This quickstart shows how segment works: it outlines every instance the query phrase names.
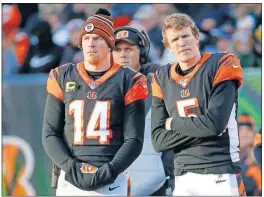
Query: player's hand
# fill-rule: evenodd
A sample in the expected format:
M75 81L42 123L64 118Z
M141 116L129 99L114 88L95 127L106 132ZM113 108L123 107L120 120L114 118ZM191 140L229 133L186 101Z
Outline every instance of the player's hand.
M168 130L172 130L171 127L171 123L173 119L174 118L167 118L165 122L165 129Z
M95 174L95 179L98 185L102 186L106 186L105 185L114 183L114 182L116 179L118 175L118 174L114 169L111 163L108 163L104 165L99 168Z
M74 159L71 165L67 171L65 175L65 180L69 182L80 189L88 191L93 191L101 187L98 185L96 179L95 174L98 170L98 168L87 163L82 163Z

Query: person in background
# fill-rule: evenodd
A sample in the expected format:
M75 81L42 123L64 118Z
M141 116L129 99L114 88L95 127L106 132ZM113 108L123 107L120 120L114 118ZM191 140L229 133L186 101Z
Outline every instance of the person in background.
M46 21L40 20L36 25L32 27L31 34L31 42L32 44L28 52L26 59L24 63L19 70L19 73L49 73L51 69L55 68L59 65L61 57L62 52L62 48L53 43L52 38L52 34L50 24Z
M150 41L146 32L129 26L119 27L115 32L115 48L113 52L113 58L114 62L139 72L146 76L148 80L148 96L145 102L145 116L146 118L145 135L143 150L139 157L129 168L131 179L135 181L132 182L133 195L166 195L166 187L172 187L172 185L168 186L168 182L166 181L166 177L173 178L173 154L171 150L163 153L157 153L155 152L151 143L151 127L150 122L152 96L151 95L151 80L154 74L160 67L159 65L148 62L150 46ZM152 165L149 165L149 160L152 160Z
M3 22L3 40L2 38L3 44L3 75L8 75L17 73L24 62L28 53L28 52L30 45L30 41L26 33L20 30L19 26L21 22L21 16L19 10L16 5L4 5L3 8L2 16Z
M248 196L256 196L260 195L261 189L262 191L261 178L261 170L256 161L253 154L255 135L255 123L253 119L246 113L242 113L238 118L239 133L240 145L240 158L242 162L242 173L243 181L245 186L246 192Z
M257 162L261 169L262 172L262 129L261 127L258 133L257 133L255 137L254 148L254 155Z
M62 56L61 60L60 65L62 65L69 62L77 63L83 61L83 58L82 51L79 49L78 44L79 31L85 21L81 19L71 19L66 25L66 27L69 32L70 36L68 44L64 47Z

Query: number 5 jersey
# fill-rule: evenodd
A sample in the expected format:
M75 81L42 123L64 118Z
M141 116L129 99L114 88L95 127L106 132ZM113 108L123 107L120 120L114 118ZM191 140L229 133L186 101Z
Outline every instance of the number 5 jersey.
M233 55L229 53L218 53L214 54L204 53L194 68L190 68L187 73L178 74L185 71L178 72L179 68L179 64L169 64L164 66L154 75L152 83L152 93L153 97L152 108L152 140L154 148L158 151L162 151L170 149L174 150L175 156L174 162L176 175L180 175L187 171L201 174L236 173L240 171L239 147L239 141L237 124L236 120L237 106L237 90L240 86L242 81L242 70L239 60ZM172 127L171 131L164 130L165 119L169 117L174 117L171 123Z

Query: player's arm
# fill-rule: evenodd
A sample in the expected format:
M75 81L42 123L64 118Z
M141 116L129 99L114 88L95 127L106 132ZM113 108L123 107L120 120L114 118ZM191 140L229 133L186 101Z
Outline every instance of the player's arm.
M169 131L165 129L165 122L166 120L169 116L164 103L163 96L159 83L159 80L156 74L153 76L152 85L152 93L153 99L152 97L151 118L151 129L152 143L155 150L155 151L160 152L172 149L181 149L185 146L186 146L195 142L199 138L190 137L180 133L176 131L171 130Z
M69 152L66 147L63 137L64 121L65 116L64 112L65 108L64 104L62 101L63 93L57 81L56 77L57 73L53 70L51 70L47 83L47 92L48 92L44 115L42 135L42 140L44 149L53 162L62 169L63 169L65 172L72 162L72 158Z
M140 154L142 150L143 146L144 135L145 121L145 100L148 93L146 77L142 75L136 78L135 77L132 87L128 91L125 96L124 122L123 131L124 139L124 143L118 151L111 162L111 163L118 174L122 172L128 168Z
M212 91L211 92L208 108L204 115L196 117L181 117L177 116L170 118L166 121L167 129L171 129L192 137L204 137L217 136L222 133L225 129L228 123L229 118L232 110L237 99L237 90L241 83L242 79L242 69L240 65L239 60L234 56L230 56L221 64L214 78Z

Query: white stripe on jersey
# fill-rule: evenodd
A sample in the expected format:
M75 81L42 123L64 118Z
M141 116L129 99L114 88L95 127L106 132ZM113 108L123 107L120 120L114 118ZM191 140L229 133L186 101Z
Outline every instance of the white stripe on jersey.
M232 162L236 162L240 160L239 155L239 139L238 128L236 118L236 103L234 103L229 119L227 127L228 128L229 140L230 144L229 151L230 149L230 154Z

